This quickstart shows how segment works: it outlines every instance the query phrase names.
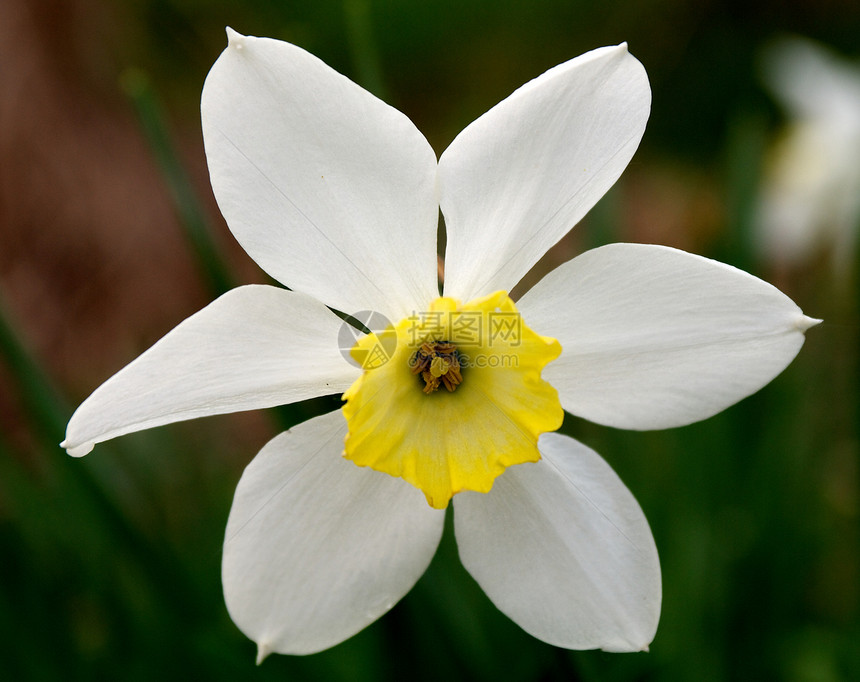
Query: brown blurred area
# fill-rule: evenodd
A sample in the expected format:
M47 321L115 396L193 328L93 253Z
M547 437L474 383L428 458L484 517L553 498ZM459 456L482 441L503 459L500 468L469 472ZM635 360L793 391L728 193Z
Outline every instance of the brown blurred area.
M113 60L114 47L121 38L122 21L100 3L89 0L3 0L0 10L0 288L4 310L40 362L75 401L94 389L93 377L108 377L185 316L208 302L184 240L165 185L148 150L131 107L120 91L118 79L124 65ZM208 188L200 134L177 141L186 153L185 165L203 191L212 217L218 216ZM18 420L12 396L0 373L0 428L7 433L17 430Z

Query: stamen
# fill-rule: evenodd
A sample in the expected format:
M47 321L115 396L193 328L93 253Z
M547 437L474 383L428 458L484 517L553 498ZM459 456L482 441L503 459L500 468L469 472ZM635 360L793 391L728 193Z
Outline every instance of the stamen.
M414 353L410 360L411 372L416 375L420 374L425 383L423 391L426 395L438 390L441 383L449 392L453 392L462 381L461 367L457 350L455 345L447 341L432 341L422 343L421 347Z

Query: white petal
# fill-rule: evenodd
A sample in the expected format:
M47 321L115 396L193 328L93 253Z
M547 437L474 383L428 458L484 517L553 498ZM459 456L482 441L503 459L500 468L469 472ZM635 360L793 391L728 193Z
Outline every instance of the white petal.
M177 326L142 355L99 387L72 415L63 445L74 457L88 454L94 444L134 431L197 417L274 406L346 390L360 372L343 357L337 344L342 321L317 301L304 295L265 285L250 285L231 290Z
M370 309L398 319L437 296L436 236L438 209L435 192L436 157L428 142L407 118L297 46L280 41L242 36L228 29L229 45L209 72L202 95L203 133L211 180L218 204L235 237L264 270L291 288L308 293L332 307L351 314Z
M847 270L853 261L860 212L860 69L838 57L822 46L804 39L783 39L770 44L764 51L766 81L786 110L791 120L771 152L760 192L755 225L758 245L766 258L789 264L809 261L818 255L822 246L830 247L837 269Z
M269 652L307 654L326 649L350 637L382 615L410 590L429 564L441 536L445 514L428 506L421 492L404 481L367 468L361 468L341 457L347 428L341 412L320 416L276 437L266 445L246 469L237 488L226 531L222 569L225 598L230 615L243 632L258 643L261 656Z
M650 111L650 88L644 68L622 45L594 50L556 67L522 87L466 128L443 154L439 163L440 200L448 235L445 272L445 294L465 300L500 289L509 291L552 245L571 229L617 180L637 148Z
M559 339L562 346L562 357L547 366L542 376L558 390L563 407L573 414L609 426L632 429L660 429L688 424L712 416L764 386L788 365L802 346L805 330L818 322L805 316L791 300L769 284L728 265L666 247L636 244L612 244L587 252L555 269L517 303L524 319L536 332Z
M770 43L762 52L765 82L792 116L803 119L819 119L830 124L837 135L851 129L857 130L860 113L860 71L854 63L843 59L823 45L804 38L783 38Z
M595 452L567 436L551 433L540 436L541 462L510 467L486 495L466 491L455 497L455 530L461 561L498 608L532 635L551 644L572 649L600 648L612 651L644 651L655 634L660 611L661 589L659 561L649 526L635 499L605 461Z

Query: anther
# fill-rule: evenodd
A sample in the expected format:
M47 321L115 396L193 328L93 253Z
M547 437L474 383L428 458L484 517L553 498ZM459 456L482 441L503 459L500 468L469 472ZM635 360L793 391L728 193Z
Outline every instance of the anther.
M453 392L462 381L461 369L458 352L455 345L447 341L431 341L423 343L410 359L410 366L413 374L420 374L425 383L423 390L424 394L429 394L437 390L442 384L449 392Z

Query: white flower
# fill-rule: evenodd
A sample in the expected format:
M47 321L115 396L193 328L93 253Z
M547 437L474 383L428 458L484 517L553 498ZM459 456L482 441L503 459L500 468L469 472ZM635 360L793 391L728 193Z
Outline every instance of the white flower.
M223 578L227 607L238 626L258 643L260 660L269 652L310 653L330 647L353 635L391 608L421 576L436 550L449 497L454 496L456 537L462 562L497 606L531 634L558 647L644 650L655 634L662 599L658 557L646 519L630 493L600 456L571 438L554 433L565 410L603 424L630 429L667 428L709 417L766 384L793 359L813 321L772 286L726 265L660 246L615 244L590 251L556 269L518 302L521 318L506 293L614 183L638 147L651 106L645 70L623 45L599 49L560 65L527 84L465 129L439 160L409 119L294 45L229 32L229 45L207 77L202 100L203 131L212 182L220 208L238 241L263 268L293 291L267 286L240 286L191 317L92 394L71 418L64 447L77 456L110 437L182 419L276 405L346 391L344 409L309 420L269 442L247 468L237 488L224 543ZM389 331L398 345L387 363L365 371L343 360L336 341L342 322L326 306L345 312L373 310L398 321ZM517 322L517 335L480 343L473 349L485 362L466 362L467 337L460 324L471 314L485 333L495 313ZM445 297L437 295L436 232L440 204L447 226ZM445 316L437 330L421 312ZM366 335L353 352L368 350Z
M857 232L860 227L860 66L841 59L825 48L811 41L795 38L774 42L765 53L765 76L767 84L788 115L788 124L783 136L774 147L760 195L756 222L759 247L766 256L784 264L794 264L810 258L824 246L830 251L838 268L842 269L853 260Z

